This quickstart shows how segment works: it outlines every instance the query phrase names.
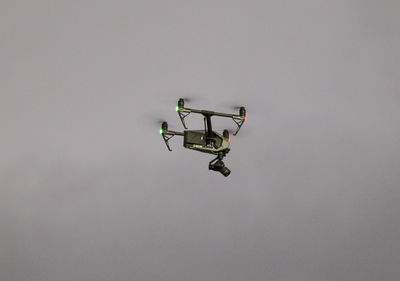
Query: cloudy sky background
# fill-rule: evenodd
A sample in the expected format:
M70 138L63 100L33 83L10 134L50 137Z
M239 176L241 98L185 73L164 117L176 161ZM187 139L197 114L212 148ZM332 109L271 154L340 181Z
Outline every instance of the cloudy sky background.
M398 1L96 1L7 1L0 2L0 280L5 281L125 281L196 281L326 281L395 281L400 277L400 147L400 54L400 5ZM183 149L181 137L170 140L173 153L168 152L153 121L158 118L167 119L172 129L183 130L174 107L180 96L194 97L190 107L230 112L229 105L244 104L248 110L248 120L231 143L231 151L224 162L233 171L228 178L207 169L211 156ZM186 118L190 128L197 129L203 124L202 117L192 114ZM214 118L215 129L235 128L233 121Z

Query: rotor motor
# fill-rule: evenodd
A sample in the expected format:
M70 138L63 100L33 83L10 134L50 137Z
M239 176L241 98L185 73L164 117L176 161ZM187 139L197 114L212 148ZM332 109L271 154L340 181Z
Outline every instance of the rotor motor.
M225 129L223 132L223 136L225 139L229 139L229 131Z
M246 116L246 111L245 107L242 106L242 108L241 106L239 112L241 116Z
M164 123L163 121L161 127L164 132L168 130L168 123L164 121Z
M178 108L184 108L184 99L182 98L181 97L178 101Z

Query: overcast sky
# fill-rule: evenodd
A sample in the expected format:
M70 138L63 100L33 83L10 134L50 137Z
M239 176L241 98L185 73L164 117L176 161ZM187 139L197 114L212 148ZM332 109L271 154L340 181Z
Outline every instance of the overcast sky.
M0 281L345 281L397 281L400 275L400 32L399 1L358 1L346 0L324 1L160 1L5 1L0 2ZM182 148L182 138L176 136L170 142L173 152L167 151L154 120L164 118L174 130L184 130L174 109L180 96L194 97L188 107L230 112L229 105L243 104L247 109L248 119L237 136L232 138L231 151L223 161L233 171L228 178L208 170L208 162L214 157ZM236 128L232 120L213 117L215 129ZM190 129L201 129L203 117L192 114L186 118Z

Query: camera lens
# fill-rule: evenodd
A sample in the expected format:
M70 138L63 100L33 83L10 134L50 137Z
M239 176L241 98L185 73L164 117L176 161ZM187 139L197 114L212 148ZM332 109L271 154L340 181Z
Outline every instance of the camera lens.
M228 175L232 172L225 166L223 166L220 170L220 171L225 177L230 176Z

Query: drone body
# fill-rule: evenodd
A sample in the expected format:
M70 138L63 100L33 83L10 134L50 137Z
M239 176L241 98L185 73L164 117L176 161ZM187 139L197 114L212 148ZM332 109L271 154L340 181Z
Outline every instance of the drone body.
M207 133L203 130L185 130L184 133L184 142L183 144L185 148L191 149L206 153L215 154L225 151L229 149L230 139L223 136L214 131L213 130L213 135L212 142L207 143Z
M183 147L205 153L217 155L218 156L209 163L209 169L212 170L221 172L224 176L228 176L230 174L230 170L225 166L222 160L230 150L229 145L230 145L229 130L224 130L222 135L212 130L211 116L216 116L232 118L232 120L236 123L238 127L236 131L233 135L236 135L247 118L245 107L240 107L239 115L215 112L211 111L186 108L184 106L184 99L180 98L176 109L185 129L187 129L184 118L191 113L196 113L204 115L204 130L185 130L184 132L168 131L168 124L164 121L161 126L160 133L162 136L169 151L172 151L169 145L168 140L177 135L184 137L183 142Z

